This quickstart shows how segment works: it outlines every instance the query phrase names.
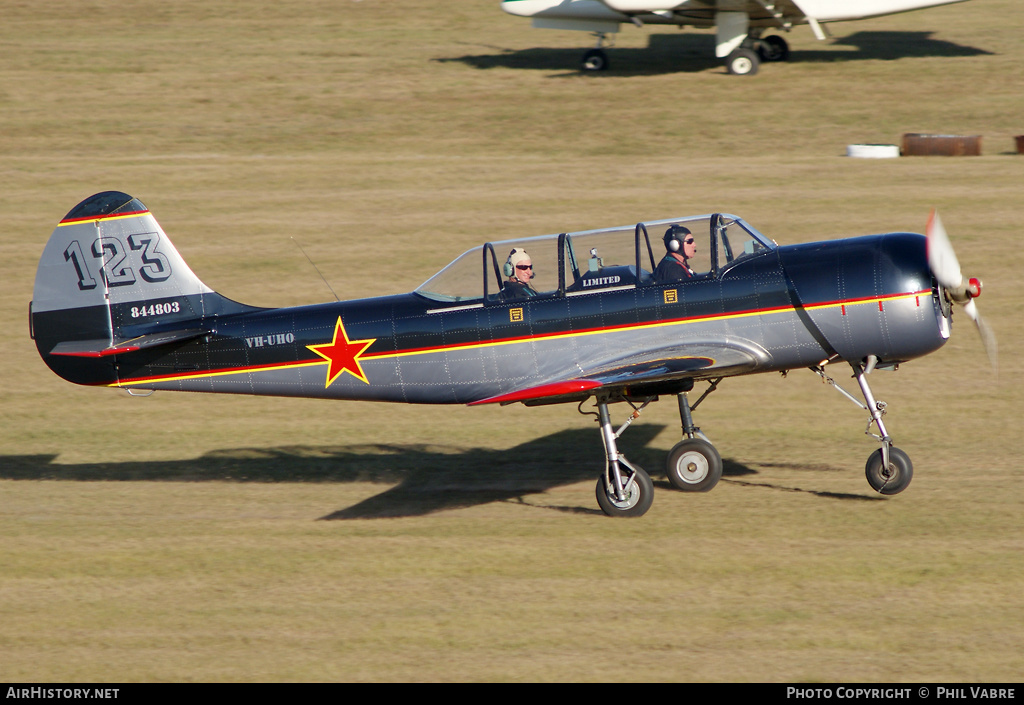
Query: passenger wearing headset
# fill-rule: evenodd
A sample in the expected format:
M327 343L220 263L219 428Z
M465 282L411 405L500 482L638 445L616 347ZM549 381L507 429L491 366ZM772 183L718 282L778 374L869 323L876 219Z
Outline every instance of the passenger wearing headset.
M655 270L654 276L657 283L665 283L688 280L695 277L695 272L689 267L689 260L695 256L697 247L695 239L688 228L675 224L668 228L664 236L664 242L667 252Z
M533 279L534 275L530 256L523 249L514 248L510 253L503 269L504 273L507 278L503 285L501 296L502 300L517 300L535 297L537 293L529 283Z

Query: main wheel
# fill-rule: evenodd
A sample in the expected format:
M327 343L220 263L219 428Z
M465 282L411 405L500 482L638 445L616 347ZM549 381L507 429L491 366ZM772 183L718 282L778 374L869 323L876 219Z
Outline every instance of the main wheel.
M711 490L718 482L722 475L723 467L721 456L712 444L700 439L685 439L674 447L667 457L666 472L670 483L677 489L694 492L706 492Z
M758 53L761 59L768 62L784 61L788 60L789 54L789 46L785 39L777 35L769 35L762 40L758 45Z
M727 57L726 62L727 69L730 74L737 75L753 75L757 73L760 61L757 53L749 49L740 47L736 49Z
M906 453L896 447L889 447L889 468L883 468L882 449L879 449L870 455L866 464L865 473L868 482L873 489L882 494L893 495L903 491L910 484L913 474L912 464Z
M634 475L635 480L630 487L625 500L621 501L616 498L613 488L607 487L603 473L599 478L596 487L596 495L599 506L606 515L614 517L639 517L646 513L652 505L654 488L651 478L640 466L633 466L637 469ZM624 482L628 482L629 477L624 477Z
M584 71L603 71L608 69L609 63L606 52L600 49L590 49L584 53L581 66Z

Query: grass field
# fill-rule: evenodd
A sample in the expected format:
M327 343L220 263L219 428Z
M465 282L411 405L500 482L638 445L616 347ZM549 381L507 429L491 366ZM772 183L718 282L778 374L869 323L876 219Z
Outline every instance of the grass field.
M1024 668L1024 553L1022 443L1020 226L1024 163L1012 138L1024 132L1024 48L1016 0L987 0L833 27L834 39L818 43L805 26L791 33L792 62L764 66L757 77L732 78L713 60L711 35L624 27L607 75L582 75L576 69L587 35L537 30L501 12L497 1L432 4L408 1L184 2L7 3L0 29L0 375L0 681L1001 681L1020 681ZM719 211L737 213L782 243L924 227L929 208L938 206L966 271L986 281L979 305L1001 341L998 376L962 314L942 351L871 380L877 396L889 402L888 429L915 461L915 480L904 494L881 498L864 482L863 463L876 444L862 433L867 417L808 372L729 380L698 409L697 420L725 457L725 478L711 494L673 493L658 471L680 432L673 399L653 406L622 438L623 449L653 473L657 487L654 508L640 521L612 521L599 513L593 493L602 453L596 426L570 405L535 409L400 406L159 393L144 399L68 385L46 370L28 337L27 314L37 260L55 223L82 198L109 188L142 198L202 280L228 297L265 307L325 301L333 297L290 238L300 242L342 298L409 291L461 252L483 241ZM848 143L897 143L905 131L983 135L982 157L855 160L844 157Z

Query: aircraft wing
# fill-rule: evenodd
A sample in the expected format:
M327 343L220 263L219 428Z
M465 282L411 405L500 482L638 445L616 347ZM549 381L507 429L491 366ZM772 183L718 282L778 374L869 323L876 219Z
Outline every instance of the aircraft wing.
M581 13L588 12L597 18L598 13L603 13L600 18L604 20L621 21L627 17L639 14L650 14L673 13L684 18L707 20L713 22L715 13L721 11L744 11L753 20L775 19L780 26L786 26L787 22L815 16L815 12L822 12L849 4L849 0L776 0L770 3L764 0L690 0L683 2L677 0L601 0L601 4L622 15L614 16L604 8L578 7L577 12ZM892 5L892 0L860 0L856 5Z
M581 370L571 377L530 386L474 402L469 404L528 402L542 400L555 403L561 397L567 401L588 396L597 389L622 390L640 385L674 380L736 375L752 371L769 361L770 355L762 348L746 341L695 341L643 351L608 360Z

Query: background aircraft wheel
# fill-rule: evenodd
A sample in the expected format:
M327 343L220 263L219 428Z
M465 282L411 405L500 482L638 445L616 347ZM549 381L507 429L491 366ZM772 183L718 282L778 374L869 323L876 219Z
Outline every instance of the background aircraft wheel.
M760 61L757 53L751 50L742 47L736 49L727 57L726 62L727 69L730 74L737 75L753 75L757 73Z
M583 71L603 71L608 69L609 63L606 52L600 49L590 49L584 53L582 64Z
M891 447L889 451L889 468L883 468L882 450L879 449L870 455L866 464L866 478L871 487L881 494L894 495L904 490L910 484L913 474L912 464L907 454L898 448Z
M758 45L758 54L761 60L769 62L786 61L789 57L789 46L785 39L777 35L771 35L764 38Z
M722 474L723 466L720 455L713 445L701 439L685 439L674 447L668 456L666 470L669 481L677 489L694 492L708 492L717 484Z
M634 466L636 470L636 479L625 501L619 501L606 485L604 474L597 480L596 495L599 506L606 515L616 517L639 517L646 513L652 505L654 489L653 483L649 475L640 466Z

